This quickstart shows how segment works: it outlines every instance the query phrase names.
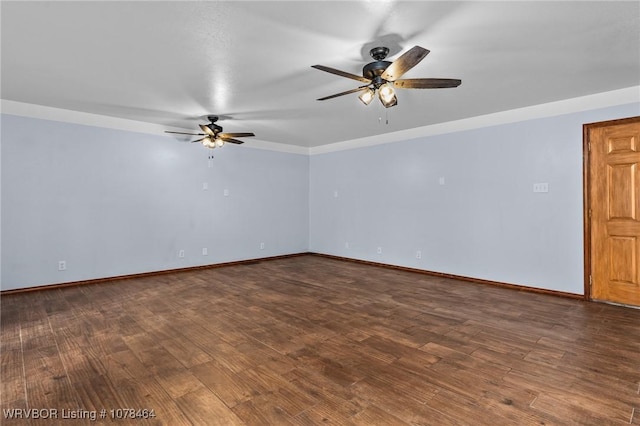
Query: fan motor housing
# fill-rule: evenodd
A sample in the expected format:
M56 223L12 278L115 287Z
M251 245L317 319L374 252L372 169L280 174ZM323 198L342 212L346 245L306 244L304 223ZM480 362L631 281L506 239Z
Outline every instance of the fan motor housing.
M392 63L388 61L376 61L368 64L363 67L363 77L373 80L376 77L382 74Z

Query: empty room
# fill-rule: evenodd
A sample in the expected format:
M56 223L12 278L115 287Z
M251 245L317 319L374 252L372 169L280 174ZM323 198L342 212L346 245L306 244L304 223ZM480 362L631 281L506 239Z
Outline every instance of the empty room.
M180 1L1 1L0 6L0 404L2 425L640 425L640 2L632 1Z

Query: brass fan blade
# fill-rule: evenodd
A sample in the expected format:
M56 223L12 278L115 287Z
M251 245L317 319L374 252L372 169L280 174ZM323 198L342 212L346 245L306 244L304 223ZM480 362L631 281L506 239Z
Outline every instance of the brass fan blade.
M205 125L200 124L199 126L207 135L211 136L215 136L215 134L210 128Z
M353 89L343 92L332 95L317 99L319 101L326 100L356 92L361 91L369 87L368 85L364 85L366 86L361 86L355 89Z
M381 78L388 81L394 81L399 78L405 73L419 63L430 51L419 46L415 46L406 52L397 59L381 74Z
M398 88L415 89L423 89L446 88L453 88L458 86L461 84L461 80L457 79L426 78L420 78L418 79L403 79L397 80L393 82L394 87Z
M205 139L209 139L209 136L204 136L206 137L196 140L190 142L192 143L201 142L205 140Z
M366 83L371 83L370 79L357 75L325 66L321 65L314 65L310 67L320 70L351 79Z
M246 132L244 133L219 133L218 136L219 138L224 139L242 137L252 137L256 135L253 133Z
M236 139L230 138L223 138L223 140L225 143L230 142L228 143L238 144L242 144L245 142Z
M200 136L204 136L204 134L200 133L191 133L179 132L169 131L165 131L165 133L180 134L185 135Z

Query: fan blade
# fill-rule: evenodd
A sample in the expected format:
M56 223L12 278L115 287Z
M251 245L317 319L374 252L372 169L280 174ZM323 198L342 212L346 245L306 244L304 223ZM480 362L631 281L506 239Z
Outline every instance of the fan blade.
M320 70L351 79L366 83L371 83L371 80L364 77L343 71L321 65L314 65L310 67Z
M423 89L446 88L453 88L458 86L461 84L461 80L457 79L426 78L420 78L418 79L403 79L397 80L393 82L394 87L398 88L413 89Z
M227 142L235 144L242 144L245 142L236 139L230 138L223 138L223 139L225 143Z
M242 137L251 137L256 135L253 133L245 132L247 133L219 133L218 136L219 138L224 139Z
M319 101L326 100L356 92L361 91L369 87L368 85L364 85L366 86L361 86L355 89L352 89L347 91L332 95L317 99Z
M191 133L179 132L169 131L165 131L165 133L180 134L185 135L200 136L204 136L204 134L200 133Z
M415 46L403 54L390 65L386 69L381 75L381 78L388 81L394 81L399 78L405 73L419 63L430 51L419 46Z
M201 142L205 140L205 139L209 139L209 136L204 136L206 137L196 140L190 142L192 143Z
M199 126L205 133L206 134L210 136L215 136L215 134L208 126L200 124Z

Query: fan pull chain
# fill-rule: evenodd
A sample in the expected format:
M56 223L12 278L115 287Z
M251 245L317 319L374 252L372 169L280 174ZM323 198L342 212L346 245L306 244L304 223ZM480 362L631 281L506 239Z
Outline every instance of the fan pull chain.
M382 103L380 103L378 104L379 116L378 118L379 124L382 124L382 115L380 112L382 108L384 108L385 116L385 125L389 125L389 121L388 114L389 108L383 107Z
M389 125L388 110L388 108L385 108L385 125ZM380 114L378 118L379 124L382 124L382 117Z

